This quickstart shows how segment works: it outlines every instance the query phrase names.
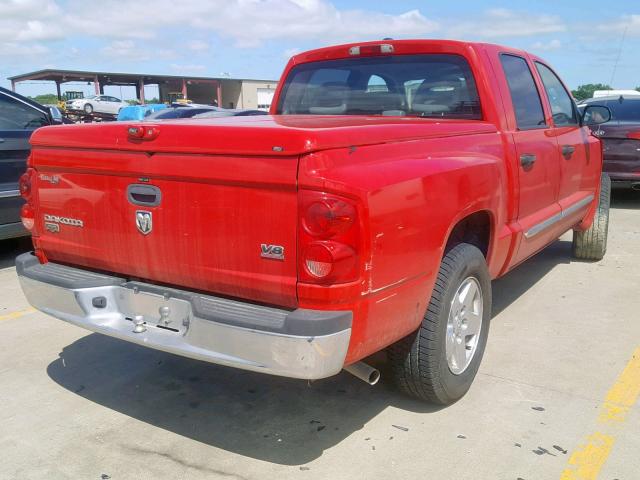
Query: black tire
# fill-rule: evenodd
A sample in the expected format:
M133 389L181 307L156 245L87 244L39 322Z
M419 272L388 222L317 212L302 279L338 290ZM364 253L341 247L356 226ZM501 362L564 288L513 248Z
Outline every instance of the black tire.
M92 104L88 103L84 105L84 110L86 114L90 114L93 113L93 108Z
M601 184L599 200L593 223L589 229L585 231L573 231L572 254L577 259L597 261L602 259L606 253L609 221L609 217L611 186L611 182L609 176L603 172L601 179Z
M410 395L435 404L448 405L460 399L469 389L477 373L485 348L491 314L491 283L484 256L478 248L470 244L460 243L447 252L442 261L429 304L421 325L417 331L388 348L388 355L393 379L401 390ZM468 277L475 278L481 290L483 308L480 332L478 336L476 349L466 370L458 374L453 374L446 357L447 325L453 298L458 289Z

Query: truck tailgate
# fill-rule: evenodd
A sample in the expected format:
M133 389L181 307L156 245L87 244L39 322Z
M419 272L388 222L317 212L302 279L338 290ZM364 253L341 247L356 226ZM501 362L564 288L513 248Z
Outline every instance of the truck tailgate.
M40 246L49 260L86 267L159 283L179 286L288 307L296 306L296 239L297 209L296 188L297 156L250 156L178 153L98 148L92 149L51 147L35 143L31 162L37 172L38 206L36 226ZM282 247L283 258L277 258L280 251L272 246ZM110 128L102 131L108 136Z

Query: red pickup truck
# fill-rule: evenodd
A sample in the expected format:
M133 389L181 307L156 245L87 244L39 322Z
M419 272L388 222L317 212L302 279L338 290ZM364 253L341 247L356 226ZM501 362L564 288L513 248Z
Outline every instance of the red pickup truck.
M29 302L45 313L87 329L160 350L223 365L302 379L322 379L345 369L374 384L380 374L361 360L386 348L394 379L402 390L422 399L447 405L467 392L481 362L491 317L491 282L572 229L576 258L602 259L606 248L610 183L602 173L602 148L587 126L610 115L606 107L588 107L581 116L564 84L543 60L519 50L493 45L452 41L391 40L322 48L294 56L286 67L269 116L47 127L34 133L28 169L19 187L26 201L21 217L33 236L34 252L17 258L17 272Z

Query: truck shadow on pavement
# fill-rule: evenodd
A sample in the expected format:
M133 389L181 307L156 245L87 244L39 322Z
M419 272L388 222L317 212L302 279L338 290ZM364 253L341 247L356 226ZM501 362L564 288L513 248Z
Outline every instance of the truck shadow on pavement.
M0 269L8 268L15 265L15 258L19 255L28 251L32 250L31 237L23 237L15 239L0 240Z
M640 210L640 191L635 191L628 188L613 188L611 194L611 208L620 209L629 209Z
M389 406L420 413L430 413L439 409L402 396L387 382L372 387L344 372L333 378L312 382L277 377L219 366L148 349L98 334L89 334L64 348L59 357L47 367L48 376L61 386L91 401L148 424L206 444L238 454L283 465L299 465L308 463L358 430ZM393 426L413 428L390 415L389 436L399 436L407 433ZM119 447L153 455L173 455L169 450L140 451L134 438L130 443ZM370 449L370 442L365 442L363 434L363 448Z
M48 366L48 375L61 386L91 401L148 424L209 445L242 455L283 465L299 465L308 463L362 428L368 422L390 406L407 411L428 414L440 409L405 397L392 386L383 353L369 360L382 371L382 382L372 387L346 373L324 380L312 382L276 377L218 366L148 349L97 334L89 334L64 348L59 357ZM494 282L494 315L503 310L546 275L555 265L570 262L571 242L558 241L501 280ZM412 425L394 419L392 409L387 414L389 421L387 438L406 434L400 427L411 429ZM119 446L125 449L138 448L132 438L131 444ZM363 449L371 449L371 442L365 442L363 433ZM148 454L171 454L160 450Z
M572 242L567 240L559 240L550 245L502 277L492 282L492 292L493 296L492 313L494 317L510 305L532 287L552 270L557 265L570 263L575 260L571 254Z

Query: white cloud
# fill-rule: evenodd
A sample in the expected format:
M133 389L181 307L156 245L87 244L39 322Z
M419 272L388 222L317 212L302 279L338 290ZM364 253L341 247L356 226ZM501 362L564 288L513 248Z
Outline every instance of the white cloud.
M8 19L17 19L17 20L36 17L51 17L60 14L61 11L55 0L2 0L2 10L3 18Z
M174 0L156 0L151 8L143 2L132 2L124 0L103 0L99 2L88 2L84 0L70 0L66 2L51 0L9 0L15 12L23 21L20 29L13 29L13 36L26 29L27 35L39 39L46 33L52 38L59 38L63 32L118 39L155 39L167 34L167 27L195 29L201 31L210 31L231 39L239 46L254 46L273 39L321 40L327 43L357 39L361 40L388 37L412 37L425 35L437 29L438 25L417 10L412 10L395 15L366 10L337 8L330 0L182 0L178 9ZM208 49L208 45L201 41L193 41L189 48L195 51ZM29 25L25 23L39 20L41 14L51 19L46 25L35 23Z
M187 47L189 49L196 52L202 52L207 51L211 48L210 47L209 43L206 42L201 40L195 40L188 42Z
M52 0L0 0L0 41L22 42L54 40L64 38L65 34L57 19L62 13L60 7Z
M206 70L206 66L197 64L171 64L170 67L173 70L180 73L201 73Z
M551 51L558 50L562 47L562 43L559 39L554 39L547 42L539 41L535 42L532 46L532 50L537 51Z
M292 48L290 48L285 50L283 53L283 57L288 60L288 59L297 54L301 52L301 49L296 47Z
M640 14L632 14L630 15L623 15L614 21L605 23L598 26L598 30L606 32L612 32L625 33L625 30L628 35L640 35Z
M162 59L166 60L175 58L177 54L173 50L154 47L152 48L142 45L136 41L132 40L113 40L100 50L104 56L119 60L128 61L144 61L152 59Z
M474 20L460 22L454 27L449 30L450 37L473 39L471 38L493 39L505 37L520 37L567 31L567 27L559 17L545 14L532 14L527 12L515 11L504 9L490 9Z
M130 40L115 40L110 43L101 49L101 51L105 56L120 59L135 61L141 61L150 59L149 53L138 47L134 41Z
M30 44L26 45L12 42L0 42L0 58L5 57L12 57L16 58L23 57L35 57L47 54L50 51L48 47L40 44Z

